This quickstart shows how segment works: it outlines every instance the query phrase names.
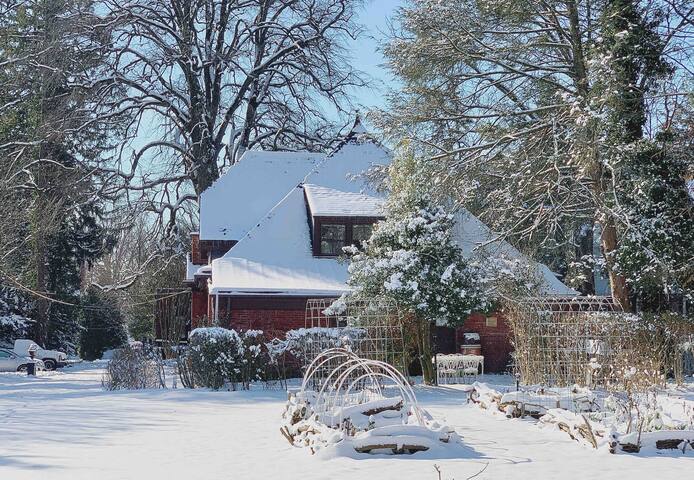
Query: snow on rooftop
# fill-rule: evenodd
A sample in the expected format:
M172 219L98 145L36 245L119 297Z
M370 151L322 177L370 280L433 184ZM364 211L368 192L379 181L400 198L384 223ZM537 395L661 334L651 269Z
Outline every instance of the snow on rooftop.
M388 165L391 160L390 151L369 139L362 141L345 143L329 156L303 152L275 152L249 151L243 157L200 196L200 240L238 240L256 225L260 219L292 188L303 182L343 191L381 196L365 179L364 174L375 166Z
M364 193L375 196L382 196L368 181L365 174L374 167L390 165L391 155L389 151L377 143L370 141L363 142L352 142L346 143L334 153L326 157L324 161L312 172L305 178L305 183L312 184L347 192Z
M231 168L200 196L200 239L205 240L239 240L278 202L294 187L298 185L325 157L325 155L305 152L281 152L247 151L238 163Z
M347 290L346 281L348 276L347 265L331 258L315 258L312 253L303 189L297 186L278 203L262 221L244 237L223 257L212 261L212 284L210 290L212 294L250 295L254 294L338 296Z
M360 193L346 192L311 184L305 184L304 189L311 213L315 216L336 216L359 217L380 217L384 216L384 199L367 195Z
M581 294L570 288L560 281L556 276L546 265L534 262L506 241L498 238L487 226L471 213L464 208L460 208L456 213L455 217L454 236L465 257L478 256L482 258L502 258L534 263L538 276L542 283L540 287L543 294L553 296L575 296Z
M190 254L186 254L186 272L185 281L188 282L194 281L194 278L195 272L199 266L192 264Z

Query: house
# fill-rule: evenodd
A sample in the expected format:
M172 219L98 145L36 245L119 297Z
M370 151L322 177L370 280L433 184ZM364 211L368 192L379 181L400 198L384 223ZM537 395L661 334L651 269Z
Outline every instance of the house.
M250 151L200 196L200 232L193 234L191 254L188 259L186 282L192 290L191 324L194 328L206 317L232 329L260 329L272 335L305 326L305 312L307 299L338 297L347 290L347 265L338 258L342 247L369 238L373 224L384 218L384 194L376 190L365 174L375 167L387 166L391 158L390 152L371 137L357 119L352 130L335 150L328 155L300 152L272 152ZM466 255L483 252L485 256L524 259L522 254L505 241L497 239L485 225L466 210L457 212L456 237ZM499 358L509 355L508 332L500 322L482 317L482 324L474 327L483 339L491 342L498 332L496 343L505 343ZM577 294L562 283L543 265L536 265L544 293L553 296ZM457 349L457 332L448 331L448 349Z

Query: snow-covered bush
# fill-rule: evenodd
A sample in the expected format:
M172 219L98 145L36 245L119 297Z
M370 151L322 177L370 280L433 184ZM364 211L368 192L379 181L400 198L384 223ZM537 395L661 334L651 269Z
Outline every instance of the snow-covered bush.
M284 339L275 338L266 344L267 349L271 363L276 364L281 363L286 360L287 353L303 365L307 365L316 353L332 348L344 347L351 348L365 335L365 330L357 327L332 328L322 327L296 329L287 331Z
M267 362L266 350L264 342L263 332L259 330L250 330L239 333L234 330L217 327L199 328L192 331L189 338L189 347L182 362L189 367L193 386L217 389L223 388L226 384L227 388L236 389L239 384L245 389L249 388L250 382L263 379L264 366Z
M29 310L28 306L21 296L13 289L5 287L0 287L0 346L12 346L15 339L28 336L30 328L34 322L22 312Z
M413 321L413 335L426 381L433 381L433 369L431 363L430 326L432 322L439 321L454 326L460 326L472 311L484 311L490 306L481 271L465 259L454 238L454 217L441 206L433 202L426 189L411 183L410 174L412 158L406 156L396 160L391 171L392 191L388 201L386 219L376 225L370 238L361 247L353 246L343 249L350 259L348 284L353 288L352 296L365 298L388 297L394 299Z
M107 390L129 390L155 388L164 387L162 367L160 358L154 356L143 348L135 348L128 346L114 351L112 359L108 363L102 384Z

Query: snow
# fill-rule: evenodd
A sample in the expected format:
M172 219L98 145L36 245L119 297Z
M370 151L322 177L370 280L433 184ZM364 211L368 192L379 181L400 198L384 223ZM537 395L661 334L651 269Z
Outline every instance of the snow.
M390 165L391 155L388 150L372 141L349 142L340 147L337 151L326 157L319 167L305 178L305 183L313 184L346 192L364 193L375 196L382 196L368 180L365 174L375 167Z
M238 163L233 166L212 185L200 195L200 240L238 240L254 226L257 222L261 218L294 187L301 183L308 173L315 169L318 164L325 159L325 155L305 152L247 151Z
M454 238L466 257L478 256L486 260L492 259L496 260L503 259L512 261L531 262L531 260L506 241L498 238L491 229L464 208L460 208L455 215ZM541 293L550 296L574 296L581 294L577 291L572 289L562 283L546 265L536 262L532 262L541 282Z
M304 189L310 210L313 216L369 217L383 217L385 213L385 199L371 196L359 193L350 192L346 192L311 184L305 184Z
M227 294L244 295L261 293L266 294L338 296L347 290L347 265L333 258L319 258L312 255L303 189L297 186L252 230L243 238L224 256L212 261L212 282L210 290L211 294Z
M314 259L310 253L311 246L303 195L304 191L312 214L316 216L383 216L384 197L363 174L374 167L389 165L391 159L389 151L369 138L362 141L348 141L329 156L296 152L266 152L250 151L200 196L200 239L205 240L241 240L220 260L213 262L214 293L250 294L259 293L331 296L346 291L346 268L333 259ZM497 239L487 226L462 208L456 215L455 238L466 256L478 255L491 260L532 262L508 243ZM533 264L541 281L542 294L578 296L576 291L566 286L544 264ZM305 186L301 196L296 192L299 185ZM194 274L210 274L201 270Z
M373 167L390 164L390 154L386 149L370 141L360 143L348 142L331 155L301 152L248 151L243 157L200 196L200 240L239 240L294 187L304 182L347 192L377 194L374 188L366 183L363 174Z
M465 386L416 387L419 403L437 418L443 418L462 438L463 448L452 458L450 451L394 456L368 456L332 449L313 456L305 449L291 447L278 431L287 396L285 391L257 386L250 391L235 392L180 389L106 392L100 385L104 362L85 363L63 371L41 373L36 379L16 374L0 374L0 478L11 480L95 480L163 479L174 480L237 478L252 480L339 480L377 478L381 480L436 479L435 464L442 470L442 478L466 479L488 466L479 479L537 480L542 479L682 479L694 466L694 456L675 451L609 455L581 445L557 429L539 428L534 422L490 414L475 405L465 405ZM514 379L507 377L485 376L482 381L510 385ZM694 401L694 384L686 391L687 400Z
M185 280L186 282L190 282L194 281L194 277L196 272L199 267L191 262L191 258L190 254L186 254L186 271Z

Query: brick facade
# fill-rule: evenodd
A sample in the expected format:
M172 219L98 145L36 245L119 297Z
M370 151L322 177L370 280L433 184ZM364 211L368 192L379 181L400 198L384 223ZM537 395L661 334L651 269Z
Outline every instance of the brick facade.
M227 297L219 298L219 314L220 324L228 328L232 328L236 330L243 330L254 329L263 330L268 337L282 337L286 331L299 328L304 328L305 322L306 303L308 298L304 297Z
M305 327L306 297L238 297L220 296L219 301L219 317L221 326L238 330L258 329L263 331L269 338L282 336L286 331ZM498 313L487 315L476 313L467 318L463 327L453 328L437 327L434 333L437 352L442 353L460 352L464 333L478 333L485 361L485 372L498 373L506 371L510 363L512 348L510 341L510 329L504 317ZM207 314L213 318L214 296L208 296L206 291L193 291L193 328L197 327L195 319Z
M487 315L476 313L469 316L466 320L464 326L456 329L456 343L459 347L462 343L464 333L479 333L482 350L482 354L485 358L485 371L498 373L506 371L511 360L511 353L513 349L510 341L511 335L510 329L504 317L498 313ZM494 323L492 319L496 319L496 326L488 325Z

